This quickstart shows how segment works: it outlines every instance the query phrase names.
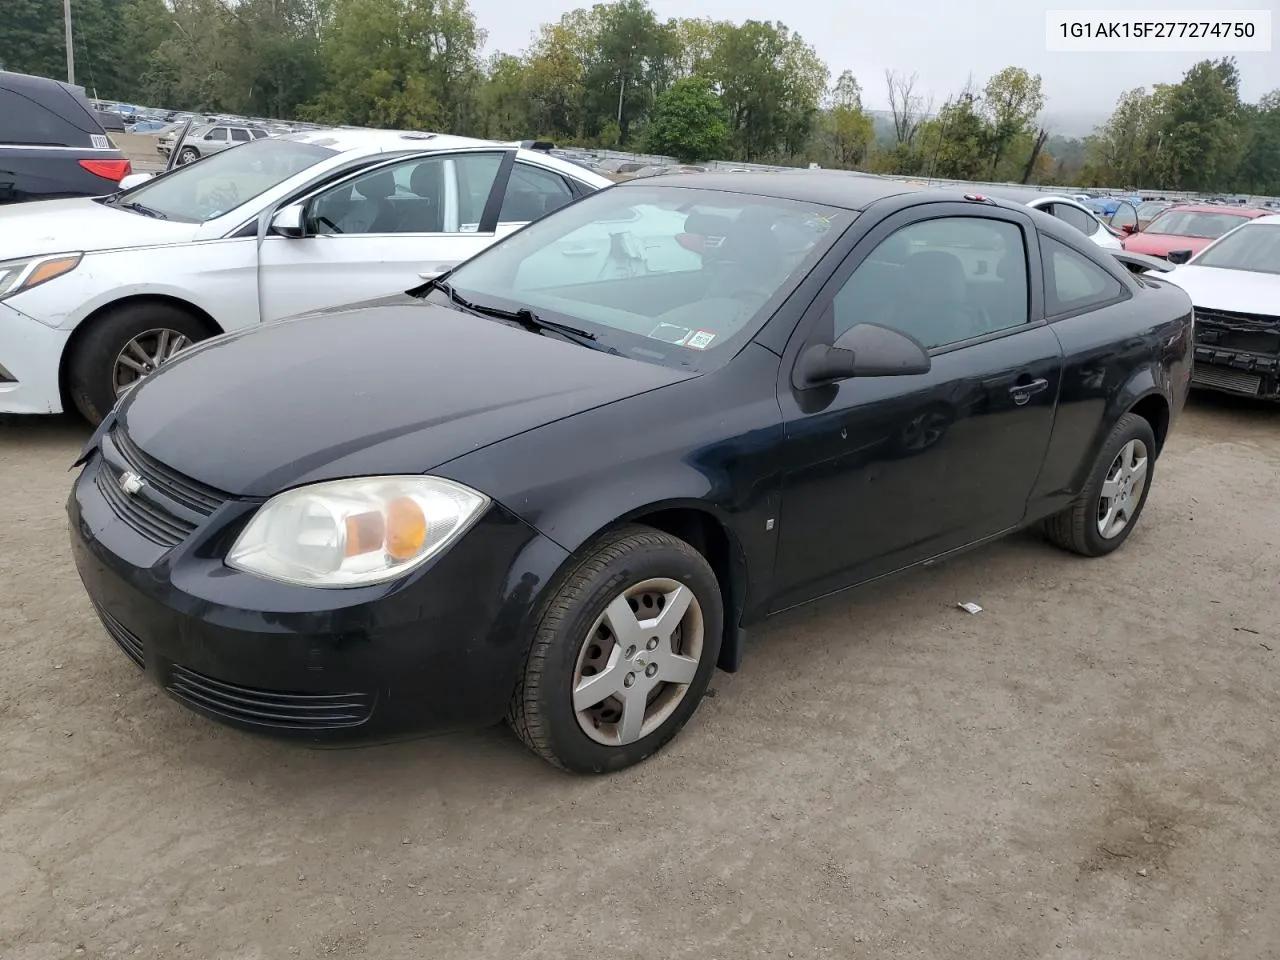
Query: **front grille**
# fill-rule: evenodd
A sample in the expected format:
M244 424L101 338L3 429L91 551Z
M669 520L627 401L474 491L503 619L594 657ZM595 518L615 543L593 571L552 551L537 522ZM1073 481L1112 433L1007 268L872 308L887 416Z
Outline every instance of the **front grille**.
M102 445L103 460L95 477L95 485L114 512L137 533L156 544L166 547L177 546L193 533L201 521L209 516L229 498L225 494L180 474L141 451L118 426L108 433ZM121 479L126 472L134 472L143 482L142 488L131 494L125 492Z
M131 468L156 489L171 499L206 517L210 515L228 499L227 495L213 488L186 477L162 464L139 449L122 429L116 427L110 431L110 437L118 451Z
M1280 317L1202 309L1197 308L1195 312L1197 329L1197 343L1222 349L1263 354L1273 357L1280 353Z
M131 496L124 493L120 477L109 465L104 463L95 477L95 485L112 510L133 529L144 537L161 546L172 547L180 543L195 530L195 524L175 516L137 495Z
M1193 367L1192 384L1200 386L1251 395L1258 394L1261 383L1261 377L1255 374L1247 373L1218 366L1196 363Z
M107 632L134 663L140 668L145 668L145 658L143 642L136 635L95 602L94 608Z
M266 728L319 731L358 726L368 720L373 708L373 697L364 693L305 694L261 690L220 681L175 664L166 690L174 696L190 705L228 720Z

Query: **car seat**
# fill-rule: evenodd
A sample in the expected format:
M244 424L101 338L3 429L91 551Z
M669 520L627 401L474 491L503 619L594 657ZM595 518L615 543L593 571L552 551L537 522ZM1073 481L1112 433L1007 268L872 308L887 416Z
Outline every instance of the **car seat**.
M337 225L343 234L360 234L392 232L396 229L398 217L388 198L396 192L396 186L392 172L388 170L382 170L360 180L354 189L362 199L356 200L352 208L345 212Z
M968 338L975 333L976 316L969 303L967 285L963 266L958 256L940 251L921 251L910 255L905 262L904 283L901 288L892 326L918 339L928 348Z

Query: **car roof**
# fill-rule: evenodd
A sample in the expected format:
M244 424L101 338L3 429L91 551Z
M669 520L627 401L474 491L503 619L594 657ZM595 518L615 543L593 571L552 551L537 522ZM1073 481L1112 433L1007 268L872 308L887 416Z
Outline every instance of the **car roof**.
M446 150L489 147L507 150L516 149L519 156L558 171L579 181L588 180L600 187L611 185L611 181L588 169L545 152L525 150L508 143L422 131L400 130L384 130L339 127L299 131L280 135L273 139L309 143L330 148L341 153L364 155L404 150Z
M1269 215L1267 210L1257 208L1233 206L1222 204L1175 204L1168 212L1178 211L1183 212L1210 213L1226 213L1247 218L1256 218Z
M1267 213L1262 216L1253 219L1252 222L1255 223L1280 226L1280 214Z
M852 210L861 210L880 199L920 190L924 188L904 181L847 171L806 170L733 173L682 173L664 174L619 183L613 189L630 189L663 186L703 189L820 204Z

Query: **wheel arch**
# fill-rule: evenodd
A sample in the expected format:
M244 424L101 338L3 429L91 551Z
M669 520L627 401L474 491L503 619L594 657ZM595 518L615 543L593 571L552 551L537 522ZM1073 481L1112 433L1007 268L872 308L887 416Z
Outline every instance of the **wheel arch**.
M1149 422L1156 441L1154 458L1158 459L1167 437L1171 419L1170 404L1152 371L1144 367L1136 372L1122 388L1112 395L1088 451L1088 455L1082 459L1073 489L1078 492L1083 489L1106 440L1122 416L1131 412Z
M573 549L570 563L576 564L600 538L619 528L629 525L641 525L651 527L687 542L706 559L716 576L725 606L724 629L717 667L728 672L736 672L741 662L744 636L741 623L745 608L749 570L746 552L730 527L711 505L699 500L667 500L636 507L602 525Z
M87 333L107 316L124 307L145 304L166 305L185 312L206 327L211 337L225 332L215 319L206 311L187 300L169 294L145 293L113 300L97 307L75 326L62 352L59 362L58 380L63 410L73 410L69 387L69 368L71 360Z

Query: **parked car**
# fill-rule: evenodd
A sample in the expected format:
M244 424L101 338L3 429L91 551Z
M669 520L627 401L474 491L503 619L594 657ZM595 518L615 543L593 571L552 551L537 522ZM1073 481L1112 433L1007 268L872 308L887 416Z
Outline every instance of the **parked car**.
M1153 201L1145 201L1137 207L1137 232L1147 230L1151 222L1160 214L1176 205L1171 201L1155 200Z
M1044 521L1051 540L1085 557L1112 553L1135 531L1164 443L1185 401L1191 362L1192 303L1181 289L1140 270L1169 265L1101 250L1063 223L1020 206L824 171L644 178L595 193L540 220L412 293L229 335L196 347L130 393L88 441L68 504L76 567L108 633L149 677L193 710L243 728L315 741L377 739L507 720L536 754L575 773L618 771L655 753L691 718L716 668L738 669L747 631L772 614ZM647 271L601 279L595 259L570 255L623 223L648 224Z
M217 124L198 130L189 132L178 151L177 163L187 164L206 156L224 151L240 144L270 137L271 133L263 127L252 125ZM166 153L165 147L173 148L172 143L157 144L161 153Z
M1097 245L1110 250L1121 250L1121 242L1117 233L1110 228L1093 212L1081 202L1066 196L1048 195L1024 188L1007 188L997 187L990 190L991 195L1023 203L1032 208L1040 210L1070 225Z
M1203 249L1213 240L1251 219L1265 215L1267 210L1211 204L1175 206L1157 216L1144 231L1124 239L1125 250L1165 259L1171 250L1184 249L1196 253Z
M67 401L94 423L138 380L194 341L300 312L404 290L427 274L447 269L543 214L611 181L543 153L463 138L394 131L330 130L257 140L170 171L106 198L35 203L0 210L0 362L10 375L0 386L0 413L51 413L67 409Z
M1187 249L1170 252L1170 261L1189 261L1169 274L1169 278L1188 292L1195 306L1195 356L1193 386L1274 401L1280 400L1280 214L1248 219L1192 256Z
M83 89L55 80L0 70L0 205L54 198L100 196L116 190L120 180L131 172L131 163L111 141L84 94ZM9 238L0 235L0 245Z

